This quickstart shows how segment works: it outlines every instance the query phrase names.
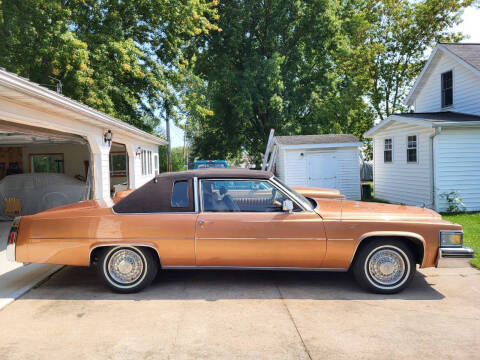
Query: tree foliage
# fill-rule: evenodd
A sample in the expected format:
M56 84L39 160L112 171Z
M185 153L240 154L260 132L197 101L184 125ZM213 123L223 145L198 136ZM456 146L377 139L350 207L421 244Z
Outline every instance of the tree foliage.
M172 171L181 171L185 170L185 166L184 149L183 147L175 147L171 149L172 153ZM167 146L159 146L159 168L160 172L166 172L168 168Z
M220 26L224 31L209 37L197 62L197 71L204 81L195 90L197 102L203 99L200 109L209 108L213 114L198 113L199 103L191 107L190 135L193 140L193 151L203 158L224 158L237 155L245 149L256 164L260 161L270 129L275 128L277 134L308 134L338 132L352 132L359 135L372 124L373 115L361 97L365 83L349 75L349 65L358 49L350 45L347 34L349 30L341 20L343 9L337 6L337 2L326 0L318 0L306 2L285 0L268 0L260 2L253 0L223 2L219 7ZM358 21L354 18L349 21L352 27Z
M452 32L451 28L460 22L463 8L472 4L472 0L443 1L435 0L410 1L406 0L386 0L380 1L368 0L363 14L370 24L367 31L362 35L366 50L364 54L368 57L364 60L368 65L368 75L372 80L372 85L368 92L368 96L378 118L382 120L395 112L408 110L404 102L410 88L425 64L427 50L431 48L438 42L456 42L463 38L462 34Z
M275 128L277 134L352 133L360 137L372 125L375 118L382 119L394 111L404 110L403 101L407 90L423 66L427 49L438 40L459 40L459 34L451 34L450 27L458 22L460 11L472 1L404 0L346 0L342 1L326 0L299 1L277 0L233 0L220 4L219 9L221 32L207 37L206 42L199 45L203 50L199 55L196 68L201 80L190 91L194 100L190 105L189 135L194 153L201 158L226 158L246 151L257 165L265 148L270 128Z
M107 0L0 0L0 66L38 83L53 87L58 79L62 82L65 95L151 132L158 123L158 112L167 100L172 105L181 105L183 91L191 75L191 58L195 52L187 51L194 37L216 30L216 1L208 2L204 0L143 0L129 1Z

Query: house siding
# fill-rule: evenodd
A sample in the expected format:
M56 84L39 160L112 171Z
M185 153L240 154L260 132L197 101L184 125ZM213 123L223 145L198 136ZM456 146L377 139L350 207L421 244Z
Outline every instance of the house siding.
M374 145L374 197L396 203L402 203L407 205L426 206L432 207L433 203L432 188L433 190L432 167L432 142L431 137L434 133L434 129L399 122L395 122L380 131L373 137ZM417 163L407 163L407 135L417 135ZM392 138L393 148L391 163L384 163L384 138Z
M360 185L360 160L358 147L344 148L319 149L316 151L329 152L335 152L337 162L337 184L336 188L349 199L358 200L361 198ZM316 149L302 149L290 150L280 149L277 161L277 173L280 178L288 184L294 186L310 186L309 181L308 154L314 153ZM300 156L302 152L305 156Z
M480 115L480 101L478 101L480 94L480 76L472 72L450 56L440 51L438 55L439 58L430 70L428 78L424 79L425 84L419 91L414 102L415 112L427 112L450 111ZM442 110L441 103L441 74L451 69L453 73L453 105Z
M480 210L480 128L462 129L444 129L434 139L435 163L435 189L436 211L446 211L448 207L447 201L441 197L441 194L457 191L465 204L467 211L476 211Z

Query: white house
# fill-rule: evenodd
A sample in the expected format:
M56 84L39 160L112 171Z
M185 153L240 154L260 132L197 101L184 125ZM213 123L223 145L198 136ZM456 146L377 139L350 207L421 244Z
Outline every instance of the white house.
M274 142L279 149L276 164L277 175L289 185L306 186L337 189L349 199L359 200L361 196L360 175L360 148L363 144L355 136L348 134L328 134L321 135L276 136Z
M365 136L373 139L374 157L374 185L375 197L396 203L431 207L438 211L445 211L448 205L444 195L456 191L464 201L467 211L480 210L480 44L446 44L440 43L435 48L407 97L407 104L414 107L414 113L393 114L368 131Z
M153 177L158 170L158 146L167 144L164 140L137 128L36 84L0 68L0 181L7 175L15 173L25 173L48 172L62 173L72 178L76 178L89 183L90 197L106 199L110 198L113 184L126 183L129 188L137 188Z

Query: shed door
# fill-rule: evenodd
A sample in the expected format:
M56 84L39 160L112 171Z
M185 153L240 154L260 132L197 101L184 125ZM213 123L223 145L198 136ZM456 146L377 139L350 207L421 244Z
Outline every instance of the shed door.
M309 186L323 188L337 188L337 177L336 154L333 152L328 152L324 153L320 153L312 154L308 155Z

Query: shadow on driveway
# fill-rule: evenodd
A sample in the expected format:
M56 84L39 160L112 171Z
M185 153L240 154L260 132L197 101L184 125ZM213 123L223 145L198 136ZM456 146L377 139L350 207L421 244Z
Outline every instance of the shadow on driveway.
M65 267L21 298L26 299L85 300L132 300L136 301L151 300L201 300L212 301L228 299L280 299L343 300L376 300L391 299L414 300L440 300L445 297L431 286L424 275L418 272L409 287L401 293L392 295L382 295L369 293L358 287L351 273L327 272L270 271L186 270L172 270L160 272L157 278L150 287L137 294L117 294L112 292L105 286L94 268L78 267ZM430 276L429 280L435 279Z

